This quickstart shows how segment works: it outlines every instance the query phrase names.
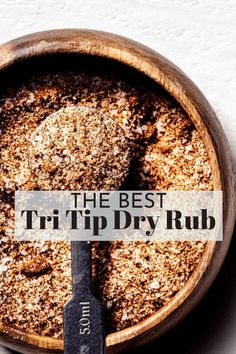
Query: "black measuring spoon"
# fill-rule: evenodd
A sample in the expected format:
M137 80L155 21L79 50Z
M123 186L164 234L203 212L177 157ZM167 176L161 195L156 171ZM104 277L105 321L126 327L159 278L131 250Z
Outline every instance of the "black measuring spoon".
M72 268L73 298L64 306L64 354L101 354L105 353L103 316L103 310L100 301L92 294L92 273L91 250L91 243L86 241L71 241Z

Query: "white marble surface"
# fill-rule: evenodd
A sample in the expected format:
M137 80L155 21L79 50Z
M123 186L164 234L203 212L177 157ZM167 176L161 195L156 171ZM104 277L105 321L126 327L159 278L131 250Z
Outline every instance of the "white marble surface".
M203 92L214 108L223 126L229 140L234 155L234 164L236 164L236 119L235 115L236 93L236 0L120 0L114 1L108 0L0 0L0 43L31 32L55 28L69 28L73 27L90 28L108 31L123 35L139 41L156 50L171 60L190 76ZM236 353L236 338L228 352L224 344L218 346L218 351L214 349L214 354L228 353ZM5 349L0 348L0 354L6 353ZM235 336L231 328L230 339Z

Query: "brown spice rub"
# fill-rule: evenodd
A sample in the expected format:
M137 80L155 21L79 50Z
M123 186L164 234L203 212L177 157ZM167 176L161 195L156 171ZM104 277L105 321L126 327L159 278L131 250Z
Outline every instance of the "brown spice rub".
M87 76L86 74L68 73L47 75L35 78L12 91L6 92L0 103L1 128L0 155L0 186L2 190L1 199L0 228L0 321L31 333L62 338L63 332L62 318L63 305L71 296L70 247L68 243L59 242L55 243L19 242L14 241L13 228L14 213L13 206L13 193L15 189L35 189L42 183L40 187L62 189L64 184L60 182L52 186L53 180L46 186L47 179L40 180L28 178L28 170L24 168L25 159L32 155L31 164L38 155L39 150L29 151L32 135L40 131L40 124L44 124L49 116L68 106L87 107L96 110L100 115L103 110L124 129L128 129L138 146L135 165L129 178L129 187L133 188L190 190L191 189L212 189L211 172L206 151L199 135L191 121L175 101L160 89L156 91L147 87L141 87L107 76ZM107 310L107 332L123 329L138 322L159 309L171 299L184 285L201 258L205 244L198 242L134 242L116 242L112 243L105 242L93 245L94 284L95 290ZM31 166L30 174L38 172ZM114 182L109 180L107 187ZM115 143L111 148L116 149Z
M94 278L96 282L97 293L99 294L108 313L107 318L107 328L114 331L121 330L139 322L155 312L165 304L183 287L198 263L205 246L203 242L147 242L135 241L123 242L118 242L108 243L102 242L94 247L95 265Z
M33 189L37 189L37 184L31 177L31 170L28 166L27 161L29 158L31 148L32 134L36 130L40 131L40 125L45 126L45 121L52 121L47 119L52 114L56 114L61 109L73 106L81 110L87 110L87 120L92 124L92 118L93 113L88 113L89 109L96 110L97 117L104 115L104 111L125 133L125 136L134 139L140 135L140 131L135 129L142 118L141 109L137 108L132 114L134 102L130 99L138 93L131 88L129 94L119 87L125 84L119 81L114 88L112 85L112 80L107 79L104 87L104 82L98 77L91 78L81 74L68 73L68 75L59 75L55 74L35 79L27 85L23 85L20 89L15 92L6 92L6 97L1 100L0 110L1 118L0 127L1 131L0 152L0 189L12 191L16 188ZM116 153L119 142L113 141L114 155L117 161ZM86 119L84 114L83 123L84 124ZM93 142L91 138L90 145L90 149ZM121 163L121 169L125 163ZM46 187L51 188L48 183ZM26 181L29 181L28 186Z
M26 161L27 167L30 171L28 181L34 182L38 189L49 190L67 189L71 190L90 189L116 189L120 187L128 174L133 152L134 143L128 139L128 133L114 120L103 110L98 111L92 108L80 105L81 106L70 106L61 109L46 118L31 135L28 154Z
M210 190L213 188L211 176L211 169L206 151L203 143L191 120L187 116L179 106L171 104L170 100L160 95L155 101L155 114L158 118L155 123L156 132L153 141L147 144L144 149L144 152L140 155L137 166L137 175L138 183L140 188L156 190Z

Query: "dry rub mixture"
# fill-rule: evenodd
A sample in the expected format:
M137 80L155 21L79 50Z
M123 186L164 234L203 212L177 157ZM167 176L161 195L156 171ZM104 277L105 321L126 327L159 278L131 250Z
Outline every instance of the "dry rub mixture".
M30 142L26 157L27 180L23 181L27 184L30 181L35 184L35 188L47 190L66 189L72 190L89 189L116 189L120 187L128 173L133 152L133 145L132 140L128 141L126 134L118 124L116 120L112 119L103 109L100 113L94 108L79 106L69 106L66 108L62 108L46 118L29 138Z
M109 75L94 75L83 73L63 73L37 76L15 88L6 90L0 100L0 240L0 321L30 333L63 338L63 305L71 296L70 246L64 242L15 242L13 233L14 223L13 193L17 189L77 189L81 188L108 189L115 188L139 189L212 190L211 171L206 151L199 135L190 120L176 102L161 89L145 83L136 85ZM94 290L103 303L106 310L107 332L121 330L140 321L156 311L169 301L184 285L200 260L204 249L204 244L200 242L153 242L110 242L93 243L93 254Z

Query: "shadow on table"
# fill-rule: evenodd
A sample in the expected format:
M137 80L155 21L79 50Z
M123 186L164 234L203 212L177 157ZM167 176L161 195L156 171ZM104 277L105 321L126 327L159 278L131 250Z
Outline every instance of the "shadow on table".
M153 354L164 353L166 354L174 352L184 354L236 354L236 261L236 228L235 226L234 235L226 259L221 270L214 283L204 298L192 312L178 325L167 334L154 342L139 349L131 352L125 354Z

